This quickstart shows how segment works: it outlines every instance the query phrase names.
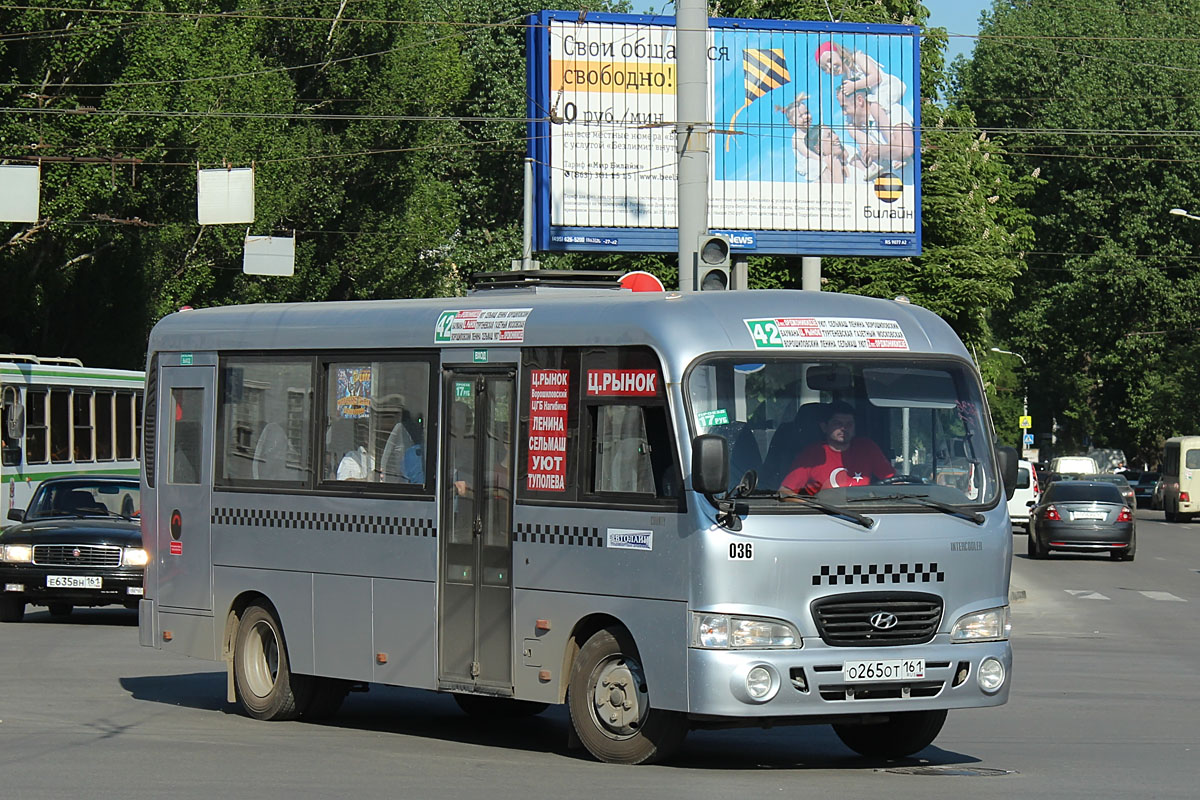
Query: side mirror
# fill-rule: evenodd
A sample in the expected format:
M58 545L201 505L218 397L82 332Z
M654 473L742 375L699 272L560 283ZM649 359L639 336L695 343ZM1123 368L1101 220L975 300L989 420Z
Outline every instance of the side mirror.
M694 438L692 444L692 484L694 490L708 496L725 492L728 488L728 441L718 434L701 434Z
M1018 455L1015 448L1007 446L997 446L997 456L1006 499L1012 499L1015 492L1018 474Z
M6 427L5 434L9 439L19 439L25 434L25 407L20 403L15 387L5 387L4 395L1 401L5 408Z
M8 519L18 522L23 522L25 513L24 510L17 508L10 508L7 513Z

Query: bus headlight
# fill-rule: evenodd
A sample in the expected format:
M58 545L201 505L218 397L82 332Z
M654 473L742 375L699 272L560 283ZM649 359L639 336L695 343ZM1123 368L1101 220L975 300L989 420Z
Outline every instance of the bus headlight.
M692 647L708 649L778 649L801 648L802 640L796 629L786 621L760 618L744 617L720 614L694 613L691 642Z
M146 550L142 548L124 548L122 563L126 566L145 566L148 562L148 554Z
M11 544L9 545L4 545L0 555L3 561L14 563L30 563L32 560L32 546L23 544Z
M1010 612L1008 605L968 614L961 617L955 622L950 634L951 641L956 643L969 642L1003 641L1009 638L1011 629Z

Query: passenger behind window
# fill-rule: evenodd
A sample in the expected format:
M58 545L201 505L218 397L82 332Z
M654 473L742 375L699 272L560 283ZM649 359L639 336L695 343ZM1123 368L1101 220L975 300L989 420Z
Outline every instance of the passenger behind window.
M404 483L424 485L425 476L424 431L421 424L412 419L406 410L401 414L401 421L396 423L388 437L381 460L381 481L388 483Z
M336 418L330 425L327 452L331 454L344 453L337 465L334 478L339 481L371 481L375 475L375 462L373 454L368 450L366 425L350 419Z

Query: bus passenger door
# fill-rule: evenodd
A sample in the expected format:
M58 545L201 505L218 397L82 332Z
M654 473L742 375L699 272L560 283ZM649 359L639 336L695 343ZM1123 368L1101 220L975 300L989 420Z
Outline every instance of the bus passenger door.
M211 574L210 503L212 439L212 414L215 368L211 366L162 367L159 396L156 470L157 474L157 601L160 607L212 610Z
M447 370L443 377L443 434L440 485L442 507L439 535L439 685L443 688L469 689L491 694L512 694L511 581L512 546L511 541L515 411L515 380L513 371Z

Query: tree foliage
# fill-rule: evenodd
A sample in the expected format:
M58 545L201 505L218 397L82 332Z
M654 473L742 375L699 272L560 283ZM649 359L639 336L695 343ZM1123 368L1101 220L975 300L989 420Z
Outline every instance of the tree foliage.
M1200 280L1194 268L1200 229L1195 222L1166 215L1168 208L1193 204L1200 166L1194 131L1200 128L1199 41L1179 36L1181 20L1200 20L1200 3L1193 0L1147 0L1136 5L1110 0L1085 3L1033 2L997 3L985 19L973 59L960 66L958 104L973 111L982 127L990 129L1021 174L1040 172L1041 186L1020 200L1032 217L1037 246L1025 256L1030 267L1006 313L994 315L998 332L1028 359L1031 400L1037 429L1048 434L1055 419L1060 449L1092 444L1121 447L1153 463L1163 437L1193 431L1200 417L1200 400L1194 392L1200 322Z
M95 365L138 366L150 325L181 305L442 295L460 292L470 271L504 268L519 251L526 104L524 16L542 7L527 0L360 0L352 4L310 2L254 10L215 0L133 0L119 4L65 0L52 8L0 10L3 31L26 33L0 38L0 158L23 164L42 157L42 222L0 231L0 350L76 355ZM1005 304L1022 269L1020 251L1031 247L1024 201L1036 180L1015 177L991 137L980 137L969 109L923 106L924 255L917 259L825 258L826 288L887 297L903 295L942 314L974 346L989 343L987 309ZM811 0L739 0L711 4L713 15L826 20L832 7L842 21L925 25L927 13L916 0L852 0L832 4ZM254 166L257 218L250 227L196 225L196 167ZM245 234L297 236L296 276L289 278L250 277L239 270ZM675 258L651 254L599 256L542 255L543 265L648 270L675 285ZM923 93L931 99L943 90L944 29L926 30L921 63ZM799 287L799 259L759 258L750 262L753 287ZM556 4L565 8L628 10L627 4L589 1Z

